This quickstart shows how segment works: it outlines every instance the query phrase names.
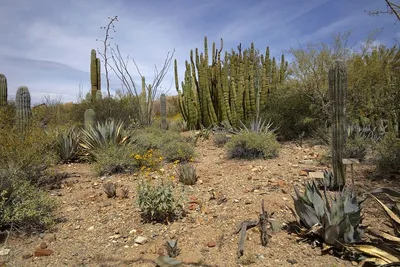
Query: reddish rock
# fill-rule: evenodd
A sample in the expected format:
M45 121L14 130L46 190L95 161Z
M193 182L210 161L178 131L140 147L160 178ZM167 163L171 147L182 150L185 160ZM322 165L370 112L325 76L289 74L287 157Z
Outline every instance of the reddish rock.
M43 249L39 248L35 250L34 255L36 257L48 256L52 254L53 252L53 250L49 249Z
M217 245L216 242L217 241L211 241L207 243L207 246L211 248L211 247L215 247Z
M198 204L196 203L189 203L188 205L188 209L191 210L196 210L198 206Z
M301 176L307 176L308 174L308 172L304 170L301 170L299 174Z

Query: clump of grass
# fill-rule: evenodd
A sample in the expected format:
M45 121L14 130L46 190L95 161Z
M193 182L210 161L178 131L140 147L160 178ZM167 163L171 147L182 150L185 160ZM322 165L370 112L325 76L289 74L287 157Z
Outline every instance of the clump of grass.
M226 145L227 149L228 158L235 158L248 159L261 158L268 159L276 157L278 154L279 148L279 144L276 139L276 135L270 132L263 134L259 134L255 132L241 132L240 134L234 135L230 141L228 141Z
M218 133L216 133L213 137L213 143L218 147L223 147L230 139L230 138L226 133L220 132Z
M129 145L124 146L111 146L99 148L92 151L95 160L94 167L96 171L99 175L111 175L117 173L131 172L137 169L136 163L132 160L131 156L135 148Z

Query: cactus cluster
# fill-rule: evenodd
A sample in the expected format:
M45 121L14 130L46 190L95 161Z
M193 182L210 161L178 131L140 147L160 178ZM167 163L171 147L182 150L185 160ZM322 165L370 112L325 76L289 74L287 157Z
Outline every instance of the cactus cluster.
M100 60L96 55L96 50L92 49L91 52L90 72L91 88L91 99L94 103L97 99L97 92L101 91L101 65Z
M7 80L5 75L4 74L0 74L0 106L3 106L7 104Z
M32 113L31 108L31 100L30 93L27 87L25 86L20 86L17 91L16 96L16 121L18 129L20 129L21 132L25 132L26 130L30 125Z
M335 183L333 187L337 188L338 187L342 188L345 184L345 167L343 163L343 153L346 141L346 108L345 103L346 99L347 73L344 62L340 61L335 61L329 70L328 79L329 77L329 94L331 102L332 111L332 157L333 175Z
M221 38L221 45L220 49L216 49L214 42L212 46L212 54L211 65L209 65L208 46L207 37L204 38L204 53L199 53L198 49L190 50L190 62L185 62L186 68L184 79L181 83L182 92L179 87L179 81L177 67L177 61L174 62L175 80L175 85L178 92L180 109L183 117L189 127L199 129L201 125L207 127L218 124L228 124L232 126L237 127L240 121L246 121L254 117L260 107L264 107L269 93L285 80L286 72L288 64L282 55L280 65L277 64L275 58L270 58L269 48L267 46L265 55L257 57L253 42L250 49L242 51L241 46L238 46L238 53L233 50L229 53L225 52L223 61L221 58L221 54L223 47L223 41Z

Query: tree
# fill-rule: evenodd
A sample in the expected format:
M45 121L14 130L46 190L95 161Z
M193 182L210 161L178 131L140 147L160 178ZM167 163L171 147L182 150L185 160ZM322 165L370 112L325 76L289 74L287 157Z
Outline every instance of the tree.
M371 15L375 15L386 14L395 15L398 21L399 20L400 22L400 3L394 3L394 1L385 0L386 4L386 11L377 10L375 11L369 11L368 13Z

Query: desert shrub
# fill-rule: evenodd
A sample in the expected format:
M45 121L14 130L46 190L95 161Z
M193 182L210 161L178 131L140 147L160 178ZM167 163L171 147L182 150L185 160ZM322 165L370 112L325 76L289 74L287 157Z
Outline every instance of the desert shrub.
M185 162L189 161L193 159L195 155L195 150L193 145L189 143L188 143L182 141L174 140L167 143L160 148L161 152L164 157L166 161L172 162L178 160L181 162Z
M348 158L357 158L360 162L363 161L367 153L368 149L371 144L371 140L364 138L359 135L357 135L351 138L347 138L343 157Z
M196 184L198 178L195 167L192 165L188 164L184 163L186 164L180 164L178 168L177 173L179 180L179 181L185 185L192 185Z
M11 172L1 168L0 173L0 229L6 229L11 227L26 231L37 231L46 229L52 226L54 222L54 216L53 212L56 207L56 202L47 195L47 193L39 189L30 183L27 178L25 173L19 171Z
M160 166L163 160L163 158L158 150L157 150L150 149L145 152L141 154L137 153L132 156L136 166L142 171L153 171Z
M113 146L102 147L97 149L93 151L94 158L95 160L94 167L96 171L99 175L110 175L116 173L123 173L128 171L131 172L135 170L137 165L132 159L132 155L135 151L133 146L129 145L123 146L119 146L111 145Z
M110 146L119 146L123 145L128 144L130 139L130 135L125 131L125 126L123 122L116 122L112 119L107 121L103 123L98 123L93 127L88 128L90 129L81 129L81 146L85 149L90 153L96 149L103 148Z
M228 158L241 158L245 159L262 158L266 159L278 156L279 144L274 133L270 132L266 134L258 134L254 132L242 132L235 135L226 143Z
M153 184L149 181L141 181L137 189L137 205L141 208L142 214L144 219L151 221L163 222L170 221L176 218L178 214L182 211L182 205L180 202L180 198L176 198L174 192L174 188L172 183L166 183L162 182L158 184Z
M389 133L376 145L377 155L378 153L376 162L378 171L383 173L396 172L400 172L400 139L396 137L395 133Z
M230 138L226 133L222 132L219 132L213 135L213 143L218 147L223 147L230 139Z
M74 128L70 128L66 130L59 133L55 146L55 150L59 158L62 163L68 163L68 162L76 160L78 157L79 149L80 133L78 129Z

